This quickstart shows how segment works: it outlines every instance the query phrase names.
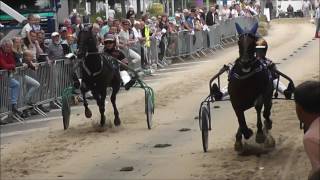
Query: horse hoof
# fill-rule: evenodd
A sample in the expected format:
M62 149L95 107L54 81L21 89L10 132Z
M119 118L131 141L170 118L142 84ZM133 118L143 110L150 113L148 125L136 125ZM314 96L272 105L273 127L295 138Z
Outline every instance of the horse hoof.
M247 128L247 129L243 131L243 136L244 134L245 139L249 139L253 134L253 131L249 128Z
M85 114L86 118L91 118L92 117L92 113L90 109L88 108L85 109Z
M265 142L266 138L266 136L262 133L257 133L256 136L256 143L259 143L260 144Z
M240 152L242 152L243 148L243 145L241 141L236 141L234 145L234 147L235 151Z
M276 143L275 142L274 138L271 136L270 136L266 138L265 145L266 148L274 148Z
M114 121L114 125L116 126L120 126L121 124L121 122L119 118L115 118Z
M102 128L105 124L105 118L106 120L105 116L102 116L100 123L100 124Z

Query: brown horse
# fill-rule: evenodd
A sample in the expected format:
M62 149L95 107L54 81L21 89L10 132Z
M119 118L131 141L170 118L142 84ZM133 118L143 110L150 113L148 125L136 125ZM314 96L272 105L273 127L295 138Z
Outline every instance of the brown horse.
M263 105L264 107L263 115L265 119L265 129L268 130L272 128L272 122L270 118L272 102L273 85L268 68L260 61L255 58L255 49L257 37L255 36L258 26L257 22L251 30L246 32L236 23L236 28L240 37L238 43L240 57L236 60L234 65L230 72L229 79L228 90L233 108L238 119L239 127L236 135L235 150L240 151L242 150L242 134L247 140L253 135L253 131L247 126L244 114L245 111L252 107L255 107L257 114L257 126L256 143L262 143L266 140L266 136L263 131L263 126L261 120L261 112Z

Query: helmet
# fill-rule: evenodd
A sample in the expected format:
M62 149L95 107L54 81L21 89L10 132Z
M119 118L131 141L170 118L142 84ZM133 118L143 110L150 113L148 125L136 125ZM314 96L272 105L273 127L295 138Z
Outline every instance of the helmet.
M259 38L256 43L256 49L265 49L263 50L267 51L268 47L267 41L265 39L261 38Z

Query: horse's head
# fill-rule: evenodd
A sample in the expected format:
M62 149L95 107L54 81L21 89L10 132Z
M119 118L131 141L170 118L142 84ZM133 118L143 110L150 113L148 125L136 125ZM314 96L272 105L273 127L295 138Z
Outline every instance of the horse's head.
M241 63L245 65L250 63L251 62L255 59L255 48L257 39L256 32L258 27L258 23L255 23L251 29L252 30L243 30L237 22L236 24L236 28L239 35L239 39L238 42L240 58L239 59Z
M96 33L94 27L87 27L85 28L79 32L78 39L78 41L79 55L83 57L87 52L98 52L97 44L98 40L96 36Z

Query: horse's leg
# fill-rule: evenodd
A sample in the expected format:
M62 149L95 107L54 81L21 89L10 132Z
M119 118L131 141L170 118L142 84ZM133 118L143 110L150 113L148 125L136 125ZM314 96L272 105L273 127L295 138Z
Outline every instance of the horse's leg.
M253 134L253 131L249 128L248 128L245 120L244 111L240 110L238 110L235 108L234 107L236 115L238 120L240 131L243 135L244 135L245 139L249 139Z
M83 95L83 104L85 108L85 114L86 118L90 118L92 117L92 113L90 109L88 108L88 104L85 93L89 91L88 90L86 87L85 83L83 82L82 81L80 89L81 91L82 97Z
M265 119L264 124L266 128L266 130L268 130L272 129L272 120L270 119L272 104L272 97L270 97L264 101L264 107L263 116Z
M97 104L98 104L101 117L100 123L101 127L103 127L105 123L106 119L104 112L105 114L105 106L106 92L106 88L102 88L104 89L100 92L100 96L98 100L97 99Z
M240 125L239 127L236 134L236 141L234 146L235 150L236 151L241 152L243 147L242 142L242 135Z
M119 113L116 105L116 96L120 88L120 83L116 82L115 81L112 85L112 90L111 101L113 106L114 112L114 124L115 126L119 126L121 123L121 121L119 117Z
M262 97L259 97L255 103L255 107L257 114L257 128L258 128L256 136L256 142L258 143L262 143L264 142L266 137L263 132L262 128L261 113L262 108L263 104Z

